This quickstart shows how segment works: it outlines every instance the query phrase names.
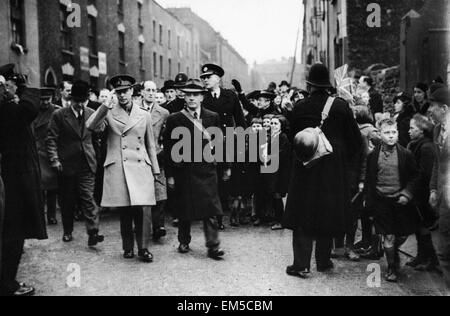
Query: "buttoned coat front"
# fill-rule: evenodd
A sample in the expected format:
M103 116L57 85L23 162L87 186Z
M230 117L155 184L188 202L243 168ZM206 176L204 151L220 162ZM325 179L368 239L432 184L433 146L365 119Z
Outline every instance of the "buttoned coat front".
M111 111L103 104L86 123L88 129L98 132L107 130L107 153L104 168L104 179L103 196L101 206L108 207L151 206L156 205L154 176L160 173L157 157L155 141L153 131L151 115L134 103L130 115L120 106L116 104Z

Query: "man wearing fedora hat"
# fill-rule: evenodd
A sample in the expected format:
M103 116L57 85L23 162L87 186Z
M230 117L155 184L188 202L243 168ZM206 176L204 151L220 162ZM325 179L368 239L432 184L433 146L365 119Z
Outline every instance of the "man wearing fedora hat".
M204 64L201 69L202 73L200 77L208 91L205 95L202 107L208 110L219 114L221 128L225 134L226 128L235 128L240 127L244 129L246 128L246 123L242 107L237 96L233 91L221 88L221 78L225 75L225 71L220 66L213 64ZM223 163L218 165L219 183L219 190L222 206L225 212L229 211L229 190L228 183L231 176L231 165ZM222 218L219 216L219 226L222 231L225 228L222 222ZM227 153L225 149L224 152L225 156L229 155L232 153Z
M169 186L175 190L176 200L176 215L179 220L179 233L178 237L180 244L178 251L183 254L189 252L189 245L191 241L191 221L202 220L206 239L206 245L208 249L208 256L213 259L219 259L225 254L219 247L218 228L215 217L223 214L218 192L218 177L215 164L207 161L202 157L202 162L194 162L195 152L194 135L203 134L202 148L208 148L212 138L206 130L211 127L221 128L219 115L202 107L202 102L207 92L200 80L193 79L188 81L182 89L186 96L187 108L180 112L173 114L168 118L164 135L164 146L167 166L166 170ZM172 131L181 128L187 129L191 138L190 143L182 137L182 141L191 144L189 158L178 163L172 153L173 148L181 139L172 139Z
M164 93L165 97L166 97L167 103L169 103L173 101L177 98L177 95L175 87L175 81L171 80L169 80L164 82L164 86L161 88L161 92Z
M168 101L166 108L169 112L171 114L179 112L184 109L186 105L185 102L185 96L183 91L182 90L183 86L185 85L188 80L188 76L187 75L183 73L179 73L175 78L172 88L174 89L176 94L176 98L171 101ZM166 92L170 90L172 89L167 89ZM171 84L170 82L167 84Z
M46 142L48 155L52 167L59 175L59 180L61 203L61 209L64 232L63 241L67 243L73 241L74 217L75 206L78 198L81 211L85 218L88 237L88 246L92 247L103 241L104 237L99 234L99 217L98 208L94 200L95 177L97 169L97 163L93 140L93 133L85 127L85 122L94 114L94 110L87 107L89 94L89 84L83 81L76 81L73 86L71 92L71 106L57 110L52 116Z
M46 227L40 179L40 171L36 147L31 128L31 124L38 114L39 100L39 90L28 88L26 84L26 78L14 71L15 65L11 64L0 67L0 134L1 176L4 183L5 193L4 200L4 217L0 220L3 230L1 241L0 295L12 295L19 296L30 295L34 293L33 288L17 282L16 278L22 255L25 239L47 239ZM15 95L19 96L20 101L16 104L13 100Z
M101 206L105 207L116 208L120 209L120 227L122 239L122 245L125 259L133 259L135 255L135 241L138 247L138 256L142 261L149 263L153 261L153 254L148 251L144 233L144 208L156 206L155 185L155 180L160 173L153 129L153 123L151 114L132 101L133 87L136 81L131 75L118 75L111 78L110 82L113 87L116 98L111 97L110 101L102 105L86 123L87 128L92 131L107 133L107 152L104 177L103 194Z
M314 152L311 148L317 143L308 137L294 142L294 148L302 160L297 160L294 165L293 176L290 186L284 222L284 227L293 230L293 242L294 264L286 269L289 275L301 277L307 277L310 271L310 264L313 246L313 240L316 240L316 259L318 271L324 272L332 269L333 265L330 259L331 255L332 239L343 236L351 224L350 203L350 186L348 182L347 162L360 150L362 143L359 129L348 103L342 99L336 98L333 103L328 117L322 128L323 132L333 147L333 153L319 161L316 165L306 168L303 163L309 160ZM314 128L319 126L322 120L322 113L330 96L328 91L332 86L329 79L330 75L328 70L323 64L316 64L311 69L307 83L311 94L310 98L298 102L294 107L291 120L291 130L294 136L308 128Z

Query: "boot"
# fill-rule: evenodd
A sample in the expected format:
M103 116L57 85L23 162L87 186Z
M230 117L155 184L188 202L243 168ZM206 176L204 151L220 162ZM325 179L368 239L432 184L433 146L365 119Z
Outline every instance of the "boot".
M394 283L398 282L398 270L397 266L398 262L397 263L398 252L395 247L391 247L393 248L385 248L385 253L388 264L388 271L385 278L387 282Z
M436 251L434 247L431 235L426 235L428 236L422 236L423 242L422 240L423 246L424 258L423 262L422 262L415 267L416 272L417 271L435 271L437 267L438 265L439 267L439 261L437 257Z
M422 265L426 263L425 252L424 238L426 237L419 234L416 234L417 244L418 245L417 256L406 263L406 265L410 267L415 268L420 265Z

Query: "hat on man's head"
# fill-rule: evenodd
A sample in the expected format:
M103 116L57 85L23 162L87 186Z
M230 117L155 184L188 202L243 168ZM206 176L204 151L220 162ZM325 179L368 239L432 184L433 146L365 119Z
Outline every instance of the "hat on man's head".
M442 83L436 82L435 82L431 84L430 89L430 93L431 95L436 91L439 89L447 87L446 86L446 85Z
M285 86L290 87L290 84L285 80L284 80L280 83L279 87Z
M270 91L260 91L258 95L257 94L257 98L265 98L270 100L274 100L276 98L276 94Z
M450 90L448 87L444 86L444 87L438 89L433 93L431 97L431 101L432 101L444 104L450 107Z
M221 78L223 77L225 73L224 69L219 66L215 64L207 64L203 65L201 70L202 74L201 73L200 78L207 77L212 75L216 75L220 77Z
M184 92L185 93L206 93L207 91L204 86L201 80L197 79L189 79L186 83L180 90Z
M133 88L133 87L136 83L136 81L132 76L128 75L117 75L110 79L110 83L113 88L117 91L127 90Z
M161 92L164 93L166 93L167 90L175 89L175 81L171 80L169 80L164 82L164 86L161 88Z
M175 78L174 88L177 89L181 88L185 85L189 78L188 77L185 73L179 73Z
M261 92L260 90L256 90L252 92L247 95L246 98L249 100L254 100L258 99Z
M55 89L50 87L42 87L44 88L40 88L40 99L42 100L46 100L54 97Z
M90 87L88 83L84 81L79 80L74 83L72 87L71 94L72 99L77 102L83 102L89 99Z
M330 88L333 86L332 85L330 81L330 76L328 68L324 65L320 63L314 64L311 68L307 82L309 84L312 86L320 88Z

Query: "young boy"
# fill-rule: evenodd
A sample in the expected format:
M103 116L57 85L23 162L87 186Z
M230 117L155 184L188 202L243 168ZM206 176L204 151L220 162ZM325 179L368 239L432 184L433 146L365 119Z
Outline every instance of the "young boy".
M389 282L398 282L398 270L400 266L399 247L406 241L407 237L415 232L417 228L415 209L412 202L420 175L413 154L398 144L399 133L396 122L390 118L380 121L381 144L368 156L366 182L366 204L374 215L375 225L377 233L383 236L385 253L388 264L388 272L385 279Z

